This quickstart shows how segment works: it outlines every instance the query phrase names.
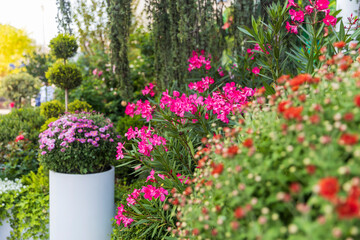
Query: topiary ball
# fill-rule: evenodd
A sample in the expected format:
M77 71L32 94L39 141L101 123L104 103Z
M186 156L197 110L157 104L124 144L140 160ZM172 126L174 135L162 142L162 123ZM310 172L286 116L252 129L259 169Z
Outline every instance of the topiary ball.
M46 119L54 118L58 118L60 114L63 114L65 110L64 105L60 102L58 100L54 100L52 101L46 102L41 104L40 109L40 114L46 117Z
M75 55L76 51L77 51L78 47L75 37L67 34L59 34L59 35L51 40L50 43L49 47L51 48L51 53L57 58L67 59Z
M68 108L68 112L75 113L77 111L82 111L89 112L93 110L91 105L89 104L85 101L75 100L75 101L69 104Z
M82 75L80 70L75 64L71 63L65 64L59 61L58 60L46 73L46 78L48 78L50 82L51 83L63 89L73 89L77 87L81 84L82 80Z

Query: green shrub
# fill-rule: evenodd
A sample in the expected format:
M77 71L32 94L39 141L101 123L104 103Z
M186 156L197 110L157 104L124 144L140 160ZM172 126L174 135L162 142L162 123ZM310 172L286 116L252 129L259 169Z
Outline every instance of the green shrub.
M48 125L52 122L56 121L58 118L54 117L47 119L43 125L41 126L40 131L41 132L42 132L48 129L49 127Z
M0 142L5 144L11 141L14 141L15 139L21 132L26 133L27 138L33 143L37 143L38 141L39 130L41 126L45 123L45 119L40 113L40 108L25 108L23 109L13 109L9 114L5 115L0 115Z
M51 53L57 58L67 59L75 55L78 48L78 46L75 37L67 34L59 34L59 35L51 40L49 46L51 50Z
M139 116L134 116L133 118L127 115L126 115L122 117L121 117L117 123L116 128L117 132L123 135L127 132L130 127L134 128L137 127L140 129L144 124L144 121L140 120L142 118Z
M3 179L5 178L13 180L17 178L21 178L22 176L27 174L32 171L36 172L39 166L38 157L38 151L37 144L32 143L26 138L26 134L21 134L13 141L8 143L4 143L0 142L0 178Z
M60 101L56 100L51 100L53 101L46 102L41 104L40 109L41 109L40 114L46 117L46 119L54 118L58 118L59 116L65 112L65 108L63 104Z
M1 79L0 84L0 94L4 97L9 99L15 102L17 107L21 107L22 101L26 99L29 104L30 102L30 98L38 94L41 83L39 79L34 77L27 73L13 73L15 74L10 74Z
M54 84L58 87L62 88L63 89L73 89L77 87L81 84L82 80L82 76L81 72L77 66L75 64L71 63L64 64L62 61L57 61L46 73L46 78L49 79L50 83Z
M113 229L112 240L142 240L151 239L151 231L147 234L145 236L139 237L146 229L148 227L141 226L143 225L138 225L133 227L121 229L116 225L116 219L113 224ZM138 189L142 187L144 183L144 179L140 179L129 185L128 182L123 181L119 181L115 186L115 201L117 206L120 206L121 204L125 205L127 204L126 199L127 198L129 193L133 191L133 189Z
M77 99L73 102L69 104L68 109L69 112L74 113L77 111L81 112L82 111L89 112L93 110L91 105L89 104L85 101L81 101Z
M13 200L5 205L5 207L11 208L12 217L10 220L10 224L13 230L11 234L10 240L29 239L31 238L36 239L45 240L49 239L48 229L49 219L49 179L43 168L40 167L37 174L32 172L28 175L22 178L22 182L25 186L18 195L13 196Z

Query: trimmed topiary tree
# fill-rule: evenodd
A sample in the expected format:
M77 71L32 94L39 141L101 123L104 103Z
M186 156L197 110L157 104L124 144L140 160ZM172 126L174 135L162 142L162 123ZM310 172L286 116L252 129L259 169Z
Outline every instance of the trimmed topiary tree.
M2 79L1 78L0 85L0 92L2 96L11 100L18 103L17 106L19 109L21 106L22 100L27 99L29 100L30 98L35 96L39 92L40 84L40 80L34 77L27 73L16 73L8 75Z
M68 90L73 89L79 86L82 81L82 77L80 69L74 64L67 63L67 60L75 55L78 47L75 37L71 36L67 34L60 34L51 40L50 43L51 52L59 59L63 59L63 62L59 60L50 68L46 74L46 78L50 79L50 82L61 88L65 90L65 111L69 110L68 109Z

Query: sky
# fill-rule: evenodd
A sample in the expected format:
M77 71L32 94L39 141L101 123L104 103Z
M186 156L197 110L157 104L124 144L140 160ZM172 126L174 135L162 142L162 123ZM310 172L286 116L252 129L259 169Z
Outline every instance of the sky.
M14 27L26 30L30 38L35 40L36 44L42 47L45 39L45 46L48 45L50 40L57 35L57 23L55 18L57 14L56 0L0 0L0 24L9 24ZM42 5L44 10L43 12Z

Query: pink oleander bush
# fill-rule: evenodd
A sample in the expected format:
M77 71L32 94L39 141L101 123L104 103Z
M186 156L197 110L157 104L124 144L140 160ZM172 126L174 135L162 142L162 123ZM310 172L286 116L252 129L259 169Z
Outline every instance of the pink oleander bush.
M116 147L119 136L116 135L113 125L110 120L106 118L101 114L96 113L83 112L72 114L68 113L48 125L48 129L39 134L40 152L40 161L47 169L62 173L82 174L102 172L109 169L113 161L116 154Z
M215 74L210 75L209 69L216 69L211 65L210 56L206 58L204 53L199 54L195 52L189 60L189 71L201 71L204 75L200 81L189 83L189 90L185 93L167 89L157 95L158 90L154 84L150 84L142 91L143 95L150 95L149 100L139 100L135 103L128 103L125 113L132 117L139 115L146 121L146 125L142 127L130 127L124 135L123 141L118 142L116 158L124 164L132 166L137 174L145 177L142 187L133 189L128 193L126 198L119 203L118 213L115 217L120 232L119 239L130 235L131 229L145 229L137 237L141 239L160 239L170 234L168 230L176 227L174 219L175 209L170 210L170 205L168 199L174 191L182 192L191 181L189 177L193 174L196 165L195 156L195 150L201 143L200 139L209 134L214 134L216 130L212 125L232 125L231 117L242 112L242 106L247 104L256 91L250 88L237 86L234 82L225 82L221 80L225 74L222 68L217 68Z
M237 115L238 125L232 128L223 127L217 135L202 139L204 145L198 148L195 155L198 165L190 183L183 191L172 194L169 200L176 209L177 229L171 229L173 237L179 239L291 239L343 239L352 240L359 239L360 199L360 169L359 165L360 153L360 116L360 69L359 44L353 43L348 45L337 41L334 45L337 53L333 56L324 50L324 65L312 75L302 73L292 78L286 75L278 79L274 94L266 97L264 88L257 89L256 100L244 106L243 115Z

